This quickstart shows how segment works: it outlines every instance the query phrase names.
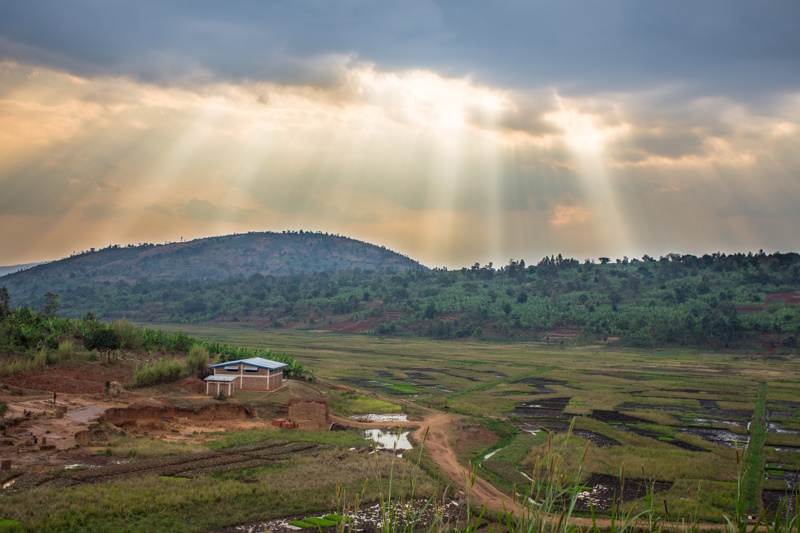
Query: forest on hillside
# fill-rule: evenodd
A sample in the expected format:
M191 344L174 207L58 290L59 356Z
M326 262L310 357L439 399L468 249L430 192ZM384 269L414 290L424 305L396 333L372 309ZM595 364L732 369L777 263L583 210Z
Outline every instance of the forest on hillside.
M402 271L350 269L278 276L240 275L220 280L183 280L86 283L71 278L48 288L58 294L62 315L76 317L92 312L105 321L125 317L137 321L162 323L245 322L265 327L323 329L382 335L416 335L434 338L545 339L610 340L633 346L689 345L716 348L738 347L789 353L800 348L800 254L753 254L672 255L656 258L579 261L558 256L545 257L535 265L513 260L500 267L478 264L457 270L421 269ZM43 305L42 301L30 301L31 306Z

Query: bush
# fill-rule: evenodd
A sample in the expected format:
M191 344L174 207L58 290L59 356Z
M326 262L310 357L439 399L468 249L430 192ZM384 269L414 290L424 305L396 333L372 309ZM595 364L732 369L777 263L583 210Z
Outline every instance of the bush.
M136 387L144 387L177 381L182 376L183 366L180 361L173 359L161 359L152 363L142 365L136 368L134 372L135 384Z
M58 355L61 361L69 361L74 355L75 348L74 343L70 340L66 340L58 345Z
M8 406L7 402L3 401L0 401L0 418L3 418L6 414L8 410Z
M220 390L218 394L212 398L219 401L225 401L227 398L227 396L223 390Z
M87 350L96 350L102 352L108 352L122 348L121 347L121 341L115 330L105 327L101 327L88 332L84 339L84 344Z
M121 344L120 348L126 348L132 350L136 350L142 347L143 335L140 327L125 318L113 323L111 327L119 338Z
M207 349L199 344L195 344L191 349L186 359L185 363L186 373L190 375L196 375L197 377L204 378L209 374L208 365L210 355Z

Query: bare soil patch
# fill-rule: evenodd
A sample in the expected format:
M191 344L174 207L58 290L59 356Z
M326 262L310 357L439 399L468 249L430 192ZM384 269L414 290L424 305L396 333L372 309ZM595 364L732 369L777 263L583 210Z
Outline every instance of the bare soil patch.
M96 394L105 392L105 381L124 383L132 382L133 370L130 366L122 364L102 365L97 362L78 362L65 367L54 367L39 371L22 373L3 379L4 383L24 389L71 394Z
M774 303L800 304L800 292L784 292L780 293L775 293L767 294L765 300L767 305Z
M478 450L486 449L497 441L498 437L484 426L477 424L465 424L461 423L454 426L452 431L454 448L459 455L465 455Z

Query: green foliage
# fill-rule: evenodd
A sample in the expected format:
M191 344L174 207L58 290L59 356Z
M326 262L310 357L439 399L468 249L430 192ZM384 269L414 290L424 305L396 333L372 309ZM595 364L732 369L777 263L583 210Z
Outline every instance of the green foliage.
M161 384L174 382L181 378L183 374L184 366L181 362L175 359L160 359L150 363L145 363L138 366L134 371L134 379L136 387L146 387Z
M442 339L470 337L528 339L546 338L548 332L565 328L577 331L584 342L619 337L619 342L632 346L699 345L715 348L746 346L769 337L781 351L791 352L800 349L800 313L794 305L768 295L800 290L800 254L720 254L699 256L671 254L658 260L648 258L583 264L560 256L545 258L535 265L514 261L500 268L476 265L458 270L414 269L399 272L359 269L265 276L258 274L221 279L156 281L145 277L106 285L91 284L75 279L52 278L51 289L61 291L65 314L81 316L90 308L107 318L126 316L140 319L189 323L257 317L276 327L292 323L302 328L343 321L364 324L364 330L380 336L413 334ZM143 338L142 347L149 350L154 344L167 345L171 351L189 351L189 338L178 336L169 339ZM29 294L18 301L36 303ZM27 295L28 286L16 285Z
M408 385L387 385L387 389L403 394L418 394L418 389L412 386Z
M751 513L757 512L760 506L761 494L761 482L763 478L764 462L764 447L766 439L766 429L767 425L766 412L767 385L762 383L758 389L755 408L750 425L750 436L746 452L744 452L744 474L743 485L746 510Z
M120 348L123 349L136 350L141 348L143 340L142 330L137 326L125 318L124 318L113 323L111 327L118 337L120 341Z
M218 394L212 398L215 400L220 401L225 401L227 400L227 396L223 390L219 390Z
M338 523L324 518L310 517L305 519L304 517L303 522L310 524L313 526L326 527L330 527L334 526Z
M199 344L194 344L188 354L185 362L186 372L189 375L196 375L197 377L204 378L209 374L208 366L209 360L209 352L205 347Z
M4 418L9 408L8 403L4 401L0 401L0 418Z
M304 521L298 520L290 520L292 521L288 521L289 525L297 527L303 529L309 529L317 527L313 524Z
M60 306L58 298L58 294L54 293L48 290L45 295L45 301L44 305L42 309L42 313L45 317L52 318L57 316L58 310Z
M11 312L10 301L10 295L8 290L6 286L2 286L0 289L0 319L4 318Z
M87 350L96 350L100 352L109 352L113 350L117 350L121 348L121 341L115 330L104 326L100 326L95 329L88 332L84 338L84 345Z

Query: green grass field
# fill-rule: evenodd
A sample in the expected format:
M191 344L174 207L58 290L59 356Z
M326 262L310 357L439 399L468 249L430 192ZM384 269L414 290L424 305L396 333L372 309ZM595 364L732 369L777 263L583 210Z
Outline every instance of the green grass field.
M700 486L701 517L719 522L722 512L732 513L737 469L734 439L742 445L750 432L747 427L757 408L781 408L787 429L799 421L800 404L794 405L792 391L800 390L800 359L795 357L767 358L744 354L680 349L641 350L541 343L497 343L481 341L433 341L425 339L380 337L209 325L179 328L194 336L230 343L268 348L293 355L326 380L433 407L480 420L500 418L521 429L544 426L556 433L575 416L576 430L616 441L618 445L601 447L591 443L584 467L586 479L592 474L618 475L623 464L632 477L673 481L672 487L665 494L672 510L691 509L696 504L685 496ZM764 462L779 462L792 468L800 462L798 453L773 451L767 446L763 455L748 452L748 498L759 505L758 484L764 480ZM486 474L508 490L519 479L517 473L541 451L541 444L533 446L526 458L509 471L512 461L493 456L496 471ZM555 400L565 402L560 418L530 417L515 408L522 404L537 405ZM800 435L765 433L766 442L800 447ZM600 410L633 417L633 421L609 421L592 415ZM587 441L578 434L572 438L576 462ZM473 450L464 457L478 457L490 448ZM781 483L771 481L769 488ZM176 326L158 326L168 330Z

